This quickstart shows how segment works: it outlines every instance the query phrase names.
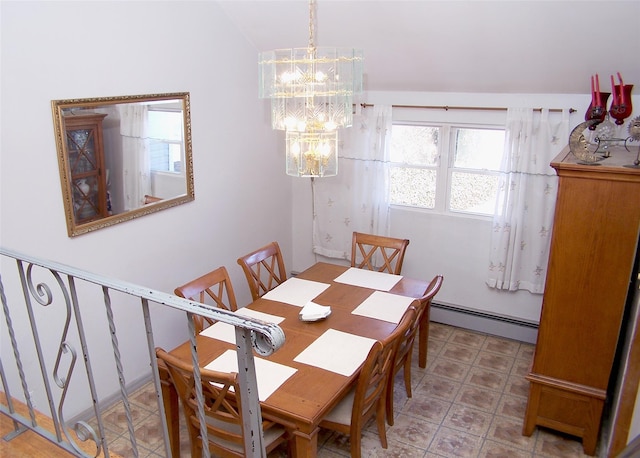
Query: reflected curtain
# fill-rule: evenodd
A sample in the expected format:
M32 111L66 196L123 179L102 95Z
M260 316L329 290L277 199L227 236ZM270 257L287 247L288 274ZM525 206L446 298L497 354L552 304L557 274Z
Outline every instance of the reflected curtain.
M148 130L148 108L145 104L118 104L120 115L120 131L123 143L123 175L124 183L125 211L136 209L144 205L144 195L152 194L151 189Z
M509 108L507 116L505 147L501 167L501 174L493 223L487 284L493 288L512 291L527 290L533 293L542 294L544 290L558 181L555 171L549 164L567 143L569 134L569 110L563 110L561 119L553 123L549 122L549 109L543 109L539 114L528 108Z
M358 104L352 127L340 131L340 137L337 176L312 180L313 198L313 249L314 253L333 258L349 260L351 256L352 232L357 231L385 235L389 235L388 158L388 151L392 122L392 106L373 106L361 108Z

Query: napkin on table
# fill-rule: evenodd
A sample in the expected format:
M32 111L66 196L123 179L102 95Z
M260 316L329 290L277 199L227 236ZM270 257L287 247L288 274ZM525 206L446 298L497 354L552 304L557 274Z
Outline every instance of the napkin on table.
M302 321L315 321L326 318L331 314L331 310L330 306L323 306L315 303L310 300L301 310L299 313L299 316Z

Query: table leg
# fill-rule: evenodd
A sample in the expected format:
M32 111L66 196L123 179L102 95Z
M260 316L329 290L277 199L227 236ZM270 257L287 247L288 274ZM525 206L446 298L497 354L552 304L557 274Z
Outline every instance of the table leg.
M317 454L317 439L319 428L317 428L309 434L298 431L293 432L293 440L291 453L294 458L316 458Z
M179 413L178 396L171 380L170 375L166 367L162 361L158 359L158 368L164 407L168 431L171 453L172 458L180 458L180 443L179 420Z

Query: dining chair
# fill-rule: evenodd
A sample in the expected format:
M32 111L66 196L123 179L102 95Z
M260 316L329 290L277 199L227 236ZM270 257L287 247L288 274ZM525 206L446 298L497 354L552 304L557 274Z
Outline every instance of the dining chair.
M350 436L350 449L352 458L359 458L361 454L361 438L363 429L371 418L375 416L379 437L383 448L387 449L387 442L385 424L385 406L389 375L393 361L393 356L398 347L399 341L415 318L417 310L411 305L404 314L394 331L384 341L376 341L370 350L360 372L356 386L323 418L319 425L320 427L341 433Z
M237 262L242 268L247 280L253 300L257 299L286 280L287 276L281 251L278 243L274 241L250 253L238 258Z
M425 295L420 298L413 301L411 305L416 309L416 315L404 334L401 338L394 356L393 363L389 376L389 386L387 390L386 407L386 412L387 422L391 427L394 423L394 413L393 409L395 376L402 370L404 371L403 375L405 388L408 398L412 398L411 375L411 370L413 349L415 340L420 324L424 318L428 319L430 305L433 298L437 293L442 285L443 279L443 275L437 275L432 280L427 288Z
M231 311L236 311L238 307L232 284L226 268L222 266L175 289L173 293L177 296ZM204 317L195 315L193 316L196 334L200 333L203 329L214 323L211 319Z
M376 235L357 232L353 232L352 240L351 267L355 267L360 268L399 275L401 271L406 249L409 244L409 240Z
M222 266L175 289L174 294L180 297L232 311L237 311L237 302L231 281L226 267ZM179 427L176 417L172 417L167 413L178 409L178 402L176 394L176 390L172 389L173 384L170 372L163 360L157 360L165 410L169 427L169 435L172 436ZM213 323L212 319L198 315L193 315L194 326L196 335ZM179 456L179 449L172 450L172 455ZM176 446L177 441L171 439L172 448Z
M245 453L241 394L237 373L219 372L200 368L200 372L208 445L211 455L223 457L245 457ZM192 364L170 354L161 348L156 348L156 356L167 366L172 381L181 401L190 441L192 458L202 456L203 443L198 409L196 389ZM290 439L288 431L284 426L263 417L262 425L266 452L270 452L282 443L286 442Z

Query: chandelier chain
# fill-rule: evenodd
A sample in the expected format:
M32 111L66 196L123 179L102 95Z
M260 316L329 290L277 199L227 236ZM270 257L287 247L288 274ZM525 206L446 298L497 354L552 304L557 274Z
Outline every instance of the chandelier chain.
M309 48L312 53L314 53L316 48L314 40L314 34L315 12L315 0L309 0Z

